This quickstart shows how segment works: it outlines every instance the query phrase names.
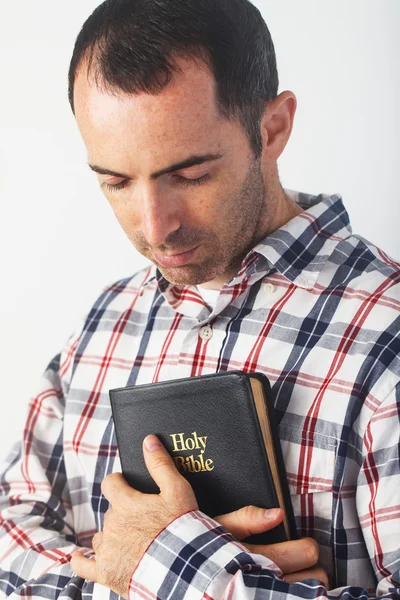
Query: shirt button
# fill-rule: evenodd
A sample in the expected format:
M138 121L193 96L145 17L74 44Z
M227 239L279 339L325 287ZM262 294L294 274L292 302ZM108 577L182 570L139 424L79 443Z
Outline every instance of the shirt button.
M270 283L265 283L267 284L263 284L263 290L268 293L274 293L275 289L275 287L274 285Z
M299 276L297 281L299 286L302 287L300 286L308 287L310 282L309 281L304 275L300 275L302 276Z
M202 340L206 341L212 338L213 335L213 331L211 327L209 326L205 326L201 327L199 334Z

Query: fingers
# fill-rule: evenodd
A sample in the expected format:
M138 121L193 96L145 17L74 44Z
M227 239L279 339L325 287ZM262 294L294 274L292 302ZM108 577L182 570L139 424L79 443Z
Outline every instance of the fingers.
M263 555L273 561L281 570L285 574L289 574L304 570L313 566L317 563L319 554L319 548L317 542L311 538L303 538L303 539L268 545L249 545L245 544L251 553Z
M70 563L72 570L79 576L85 579L92 581L96 581L96 563L95 559L91 559L87 558L80 552L75 552L72 556Z
M145 438L143 445L143 453L147 469L155 482L161 490L166 489L167 491L178 483L183 485L187 484L186 480L180 475L172 459L157 437L153 435L150 435ZM127 499L132 500L134 495L138 496L140 492L132 488L126 481L121 473L114 473L105 477L101 485L102 492L111 505L116 505Z
M120 504L122 500L131 499L136 494L141 494L129 486L122 474L123 473L112 473L104 478L101 485L102 492L111 505L115 505Z
M310 579L321 581L326 588L329 589L329 579L327 573L321 568L318 567L314 569L309 569L305 570L285 576L284 580L289 583L294 583Z
M154 435L149 435L144 439L143 447L144 459L148 470L151 476L162 492L164 491L168 492L173 487L175 488L177 484L187 484L186 480L181 476L177 470L174 462L158 438Z
M103 534L102 532L98 532L93 536L92 541L92 547L95 552L97 552L103 540Z
M246 506L236 511L216 517L215 520L231 533L236 539L241 540L253 534L261 533L274 528L284 519L284 511L280 508L267 510L253 506Z

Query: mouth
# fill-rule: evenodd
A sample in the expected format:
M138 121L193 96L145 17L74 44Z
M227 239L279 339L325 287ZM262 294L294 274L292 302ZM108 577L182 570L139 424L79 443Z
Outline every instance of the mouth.
M185 265L189 263L193 258L199 246L197 246L192 249L188 251L182 253L178 253L170 255L159 255L155 254L154 259L160 266L165 267L180 267Z

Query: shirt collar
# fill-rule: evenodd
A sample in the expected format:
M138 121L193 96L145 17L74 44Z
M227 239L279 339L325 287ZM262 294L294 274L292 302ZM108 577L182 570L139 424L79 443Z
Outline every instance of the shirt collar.
M305 210L277 230L267 236L247 255L242 264L241 270L235 278L234 282L260 271L268 272L273 270L281 274L297 286L309 289L314 287L323 268L338 243L349 237L352 233L349 217L340 195L327 195L321 194L317 196L296 192L288 189L284 192Z
M310 289L314 287L323 268L337 244L350 236L352 231L348 214L343 204L342 198L339 194L329 195L321 194L316 196L285 189L285 193L299 205L304 211L292 219L282 227L267 236L246 255L238 273L226 286L233 287L246 281L257 280L271 272L278 272L299 287ZM157 269L155 271L160 291L164 294L171 285Z

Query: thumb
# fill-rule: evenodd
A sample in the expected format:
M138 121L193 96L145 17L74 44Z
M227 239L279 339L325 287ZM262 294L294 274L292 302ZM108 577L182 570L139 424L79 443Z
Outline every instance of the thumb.
M144 439L143 446L143 451L145 463L149 473L162 492L165 491L173 485L182 480L183 478L178 471L173 460L158 438L154 435L149 435Z
M215 520L221 524L226 529L238 540L242 540L251 535L264 532L274 528L281 523L284 517L284 511L279 508L266 510L255 506L245 506L239 510L216 517Z

